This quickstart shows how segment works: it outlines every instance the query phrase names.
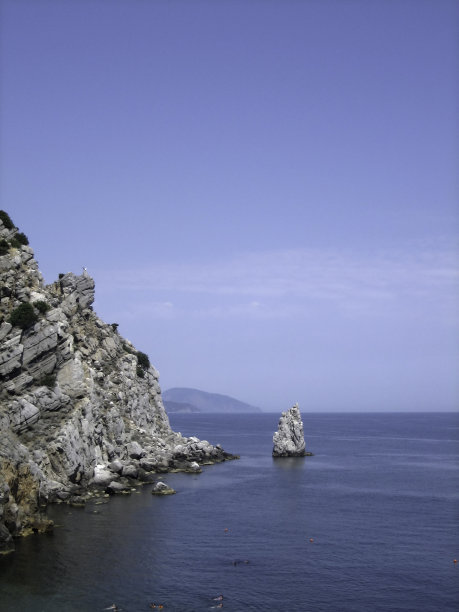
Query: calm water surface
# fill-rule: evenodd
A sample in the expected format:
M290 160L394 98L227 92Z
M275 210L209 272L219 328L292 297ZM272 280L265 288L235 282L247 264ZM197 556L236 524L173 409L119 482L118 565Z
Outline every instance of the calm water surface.
M163 611L189 612L216 609L215 597L223 593L223 610L234 611L284 610L314 612L422 611L445 612L459 609L459 563L459 531L457 522L459 506L459 414L303 414L307 447L315 457L272 460L272 440L279 414L231 415L170 415L172 427L186 435L196 435L241 456L240 460L205 468L201 475L173 474L161 478L179 492L171 497L154 497L148 485L129 497L112 498L107 504L89 503L84 510L54 505L48 511L57 526L52 536L34 536L18 541L15 554L0 558L0 611L99 611L114 603L125 612L151 611L150 603L164 605Z

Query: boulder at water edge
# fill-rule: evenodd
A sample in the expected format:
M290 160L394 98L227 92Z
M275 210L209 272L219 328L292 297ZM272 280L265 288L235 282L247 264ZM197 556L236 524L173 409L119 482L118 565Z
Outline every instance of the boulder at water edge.
M174 494L177 492L172 488L170 487L165 483L161 481L157 481L151 491L153 495L167 495Z

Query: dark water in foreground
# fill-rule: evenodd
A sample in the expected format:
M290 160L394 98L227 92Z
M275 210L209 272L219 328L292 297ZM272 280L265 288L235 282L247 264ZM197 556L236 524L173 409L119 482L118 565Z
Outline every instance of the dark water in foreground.
M222 592L225 611L287 610L312 612L427 611L438 612L459 610L459 562L459 523L459 414L303 414L307 446L316 456L302 459L271 459L272 435L277 426L278 414L247 415L170 415L173 428L187 435L197 435L240 455L242 459L206 468L201 475L175 474L163 477L179 494L160 498L150 495L151 485L128 497L115 498L104 504L90 503L84 510L55 505L48 513L58 526L52 536L34 536L18 541L15 555L0 558L0 611L100 611L114 603L125 612L148 611L152 602L164 605L164 611L186 612L208 610L217 605L212 599ZM250 561L233 565L234 559Z

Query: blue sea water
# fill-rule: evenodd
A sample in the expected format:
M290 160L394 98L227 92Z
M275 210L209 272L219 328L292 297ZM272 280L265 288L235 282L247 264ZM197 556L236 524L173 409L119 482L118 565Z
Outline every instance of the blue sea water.
M0 558L0 611L100 611L114 603L125 612L151 611L150 604L163 605L163 611L187 612L219 609L215 597L222 594L223 611L369 612L390 611L443 612L459 610L459 544L459 414L303 414L307 448L315 456L297 459L271 459L272 439L279 415L265 413L246 415L170 415L172 427L186 435L196 435L241 456L241 460L205 467L202 475L170 474L161 478L178 491L174 496L154 497L148 485L128 497L117 497L104 504L90 503L84 510L55 505L48 510L57 526L52 536L33 536L18 541L15 554Z

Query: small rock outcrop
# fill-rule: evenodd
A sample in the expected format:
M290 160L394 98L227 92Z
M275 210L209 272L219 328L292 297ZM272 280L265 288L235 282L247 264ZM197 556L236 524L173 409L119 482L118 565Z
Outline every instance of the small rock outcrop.
M296 404L287 411L283 412L280 418L278 428L273 437L273 457L301 457L312 454L306 452L305 447L304 433L303 424L298 404Z
M82 275L61 274L56 282L46 286L26 236L19 232L5 211L0 212L0 552L14 549L13 537L50 528L50 522L43 517L42 510L48 503L62 501L83 503L91 491L127 494L133 485L152 481L151 474L182 470L197 473L200 465L235 458L220 447L172 431L163 405L158 373L145 355L117 332L118 325L104 323L93 310L95 283L84 268Z
M177 492L175 490L170 487L165 483L161 481L159 481L154 485L152 491L150 492L154 495L169 495L174 494Z

